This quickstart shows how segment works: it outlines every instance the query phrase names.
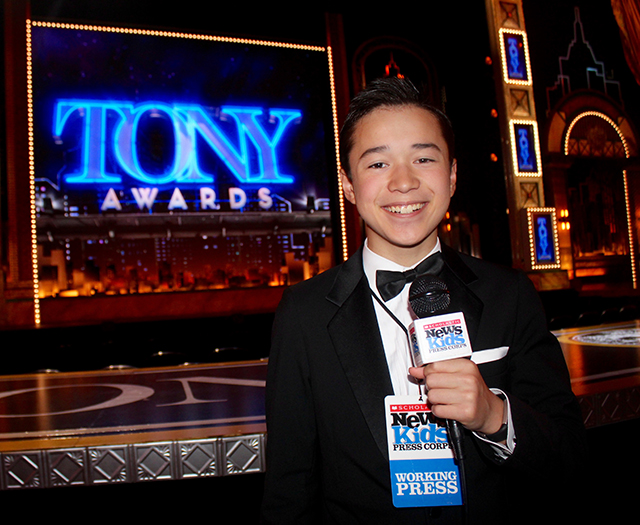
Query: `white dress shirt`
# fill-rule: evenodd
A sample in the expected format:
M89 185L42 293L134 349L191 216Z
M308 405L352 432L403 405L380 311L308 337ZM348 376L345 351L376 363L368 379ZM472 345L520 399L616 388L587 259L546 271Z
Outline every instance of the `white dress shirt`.
M395 395L407 395L419 392L416 380L408 374L409 367L413 366L407 334L381 305L378 301L374 300L374 306L393 387ZM363 252L363 266L371 289L383 303L376 286L376 270L405 271L418 265L423 259L411 267L404 267L372 252L368 247L367 241L365 240ZM407 283L400 294L386 302L385 305L403 325L406 330L416 317L409 305L409 295L410 283ZM427 256L440 251L440 242L438 238L434 248Z

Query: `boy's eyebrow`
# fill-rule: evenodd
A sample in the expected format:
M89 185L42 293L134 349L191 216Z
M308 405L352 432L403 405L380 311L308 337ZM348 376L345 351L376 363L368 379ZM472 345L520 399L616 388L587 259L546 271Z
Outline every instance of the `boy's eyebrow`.
M381 145L383 146L379 146L373 147L368 149L363 152L360 158L361 159L365 158L366 156L386 151L390 148L389 147L385 145Z
M437 144L433 143L417 143L412 146L413 149L435 149L440 152L442 152L442 150Z
M385 145L373 147L364 151L360 158L361 160L367 156L389 150L389 147ZM414 150L430 149L434 149L442 153L442 150L437 144L433 143L416 143L411 146Z

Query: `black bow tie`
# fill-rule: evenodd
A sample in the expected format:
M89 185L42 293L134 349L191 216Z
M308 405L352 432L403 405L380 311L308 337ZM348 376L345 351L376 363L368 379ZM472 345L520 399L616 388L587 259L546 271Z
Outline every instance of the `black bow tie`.
M376 271L376 286L382 298L385 302L398 295L403 289L406 284L414 281L417 276L428 273L437 274L442 269L443 261L441 252L437 252L426 259L414 268L403 272L380 270Z

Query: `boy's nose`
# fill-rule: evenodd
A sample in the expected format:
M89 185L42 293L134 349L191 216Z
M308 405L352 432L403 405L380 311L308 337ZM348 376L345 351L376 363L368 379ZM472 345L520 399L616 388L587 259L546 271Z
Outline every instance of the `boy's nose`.
M409 167L399 166L394 170L389 182L389 191L398 191L404 193L419 187L420 183L419 179L415 175Z

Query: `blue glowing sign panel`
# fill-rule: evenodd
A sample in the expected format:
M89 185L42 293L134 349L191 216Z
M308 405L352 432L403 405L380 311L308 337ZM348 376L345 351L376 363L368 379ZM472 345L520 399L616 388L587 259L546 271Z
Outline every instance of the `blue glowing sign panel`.
M503 32L502 35L505 54L505 62L507 76L509 80L526 82L529 80L528 76L527 65L526 48L523 35L522 34Z
M55 211L72 210L83 216L108 212L149 213L215 211L262 211L271 209L275 198L289 211L306 211L310 196L317 205L328 211L330 180L335 174L335 154L326 53L313 50L220 41L209 41L83 29L64 29L38 26L32 29L35 166L40 201L45 199Z
M533 229L535 244L535 255L537 264L556 264L555 250L553 217L551 213L535 213L533 217Z
M519 172L532 173L538 173L538 168L536 149L537 138L533 124L528 124L514 123L514 132L516 159Z

